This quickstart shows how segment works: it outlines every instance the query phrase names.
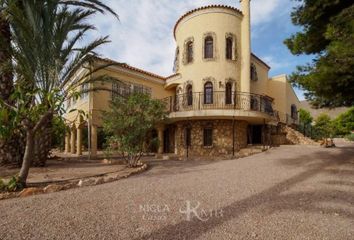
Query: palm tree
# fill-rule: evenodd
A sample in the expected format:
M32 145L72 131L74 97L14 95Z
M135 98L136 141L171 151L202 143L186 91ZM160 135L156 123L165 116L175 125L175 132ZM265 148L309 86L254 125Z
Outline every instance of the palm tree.
M16 103L12 104L1 100L3 106L17 114L26 135L26 147L19 176L19 180L22 184L26 183L27 178L34 152L35 137L39 130L55 115L61 115L64 110L62 106L66 100L76 95L75 91L84 83L97 80L89 77L95 72L112 64L103 65L93 68L90 64L97 57L96 48L108 42L108 37L102 37L85 44L79 41L91 30L95 29L93 25L88 23L88 19L98 12L102 13L109 12L117 17L113 10L98 0L79 0L75 1L63 0L0 0L5 7L6 19L11 27L11 53L16 80L14 96ZM81 66L86 66L86 72L78 79L72 80ZM20 1L22 6L17 6Z
M10 97L14 90L13 73L12 74L11 62L10 47L11 39L10 28L9 24L4 17L1 10L0 13L0 99L10 104L11 102ZM22 137L19 131L14 131L14 128L11 128L9 122L12 119L6 118L8 119L2 119L3 124L7 130L4 135L0 130L0 164L17 164L21 161L23 154L23 144L21 144Z

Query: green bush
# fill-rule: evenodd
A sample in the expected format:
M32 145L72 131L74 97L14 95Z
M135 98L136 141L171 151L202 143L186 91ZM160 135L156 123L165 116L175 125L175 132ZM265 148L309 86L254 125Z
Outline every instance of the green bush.
M6 185L2 179L0 179L0 192L6 191Z
M1 179L0 180L0 192L6 192L4 191L13 192L18 191L24 188L23 187L23 186L19 181L17 176L13 176L7 184Z
M350 133L352 134L346 135L348 136L344 137L350 141L354 141L354 133Z

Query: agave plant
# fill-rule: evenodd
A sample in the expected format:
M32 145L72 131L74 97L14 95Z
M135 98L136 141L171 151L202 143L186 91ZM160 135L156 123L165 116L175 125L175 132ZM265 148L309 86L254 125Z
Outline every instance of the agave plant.
M13 104L0 100L0 104L9 111L16 114L26 134L26 146L19 177L20 183L25 184L33 156L35 137L40 128L44 125L56 114L60 115L64 112L63 103L69 98L73 96L81 84L97 80L88 77L93 73L112 64L102 65L93 69L90 64L97 57L96 48L110 41L107 36L99 38L84 44L80 41L88 32L96 28L87 21L97 13L110 13L118 17L113 10L98 0L79 0L75 1L63 0L0 0L1 9L11 28L11 53L15 78L14 92L10 98L14 100ZM74 78L81 66L87 66L85 73L79 78Z

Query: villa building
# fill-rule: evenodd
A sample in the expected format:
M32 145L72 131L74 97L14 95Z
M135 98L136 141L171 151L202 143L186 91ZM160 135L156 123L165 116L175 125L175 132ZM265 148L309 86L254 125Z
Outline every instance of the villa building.
M300 103L285 75L273 77L268 76L270 68L267 64L251 52L250 23L250 0L241 0L241 11L233 7L217 5L203 7L187 12L177 22L173 31L176 43L176 52L174 64L174 74L168 77L164 77L124 64L107 59L98 59L94 64L98 65L111 62L116 64L94 74L102 74L107 75L120 81L114 82L108 81L94 82L82 86L83 89L98 88L109 90L96 91L83 94L80 99L68 101L68 107L82 110L88 114L88 119L77 119L77 112L69 112L65 117L71 124L71 133L66 136L65 151L82 155L82 145L83 131L87 130L91 155L97 155L98 130L102 125L101 115L103 110L109 109L111 100L117 92L124 95L135 91L149 93L151 97L165 102L169 112L168 119L156 127L156 134L160 141L158 153L174 153L180 156L188 154L192 156L209 156L230 155L251 144L270 145L275 136L280 133L282 124L297 124L297 109Z

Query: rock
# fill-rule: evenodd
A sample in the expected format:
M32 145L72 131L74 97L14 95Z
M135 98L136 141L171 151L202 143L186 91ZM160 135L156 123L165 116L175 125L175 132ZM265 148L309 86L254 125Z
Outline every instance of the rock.
M103 180L105 179L101 177L96 179L95 178L94 184L97 185L102 184L106 181Z
M105 159L101 161L103 164L112 164L112 160Z
M19 194L19 197L26 197L39 194L43 193L43 189L42 188L38 188L32 187L34 188L26 188L22 190Z
M45 193L50 193L57 192L63 190L63 186L54 184L46 186L43 190Z
M95 180L93 179L87 179L83 180L81 179L78 184L79 187L90 186L91 186L95 184Z
M104 181L106 183L113 182L115 179L112 177L107 177L109 178L105 178Z

